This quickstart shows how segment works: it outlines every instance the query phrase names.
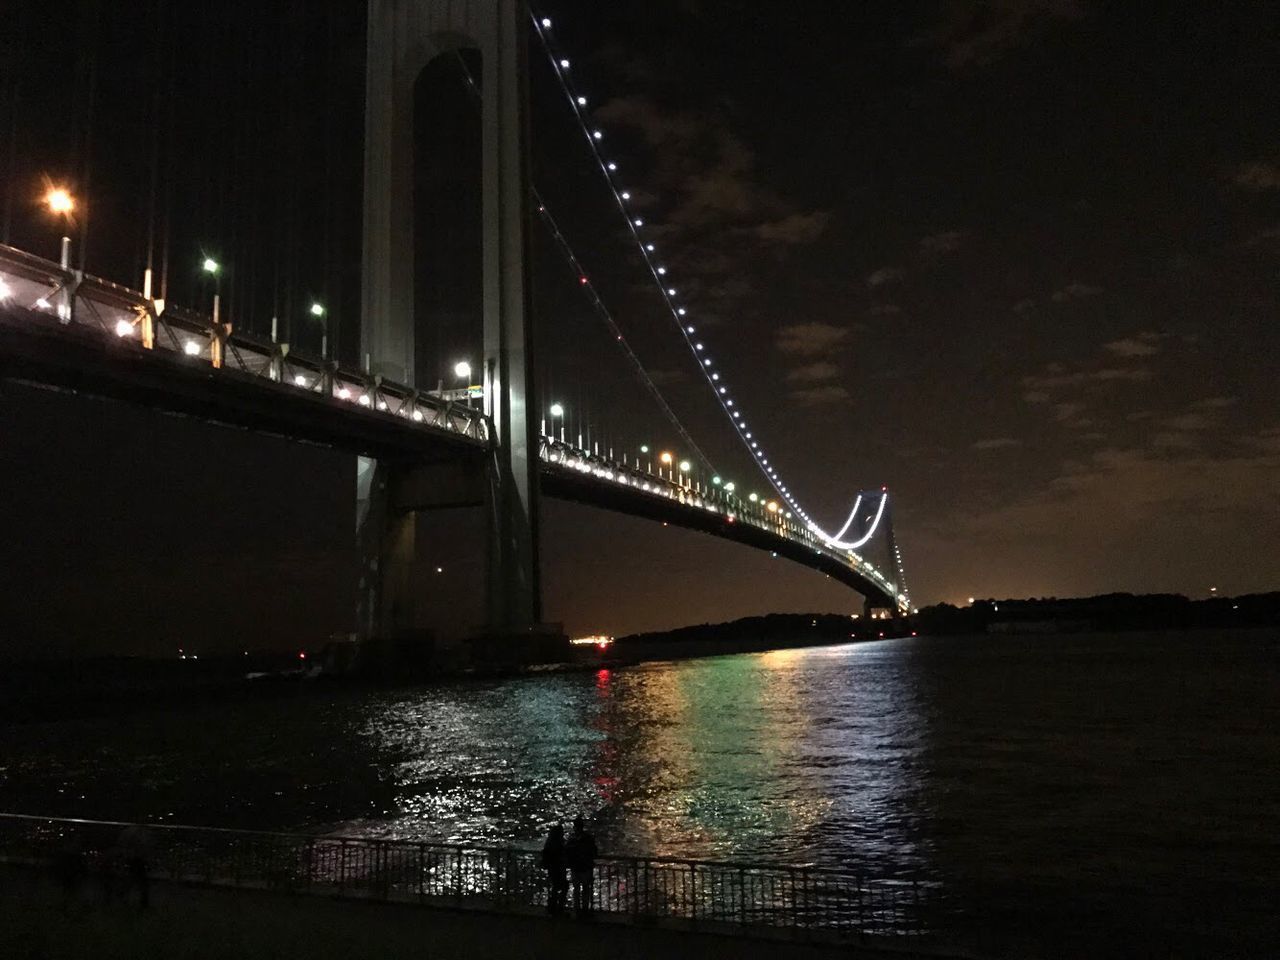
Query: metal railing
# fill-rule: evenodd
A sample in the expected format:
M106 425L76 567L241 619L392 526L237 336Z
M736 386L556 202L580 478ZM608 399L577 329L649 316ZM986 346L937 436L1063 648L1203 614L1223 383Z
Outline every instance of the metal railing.
M217 886L486 909L529 910L545 907L548 887L538 851L513 848L479 847L381 839L277 833L167 825L146 825L148 874L154 879ZM637 919L689 921L745 931L783 931L833 938L916 940L926 935L927 888L913 882L868 880L850 873L815 868L657 858L601 857L595 864L592 900L596 911ZM0 813L0 860L50 867L69 855L81 860L90 873L109 875L120 870L132 840L121 837L125 830L142 825Z
M0 298L47 318L49 323L97 329L108 339L118 340L120 349L151 350L180 358L196 367L224 368L277 383L282 391L316 394L363 407L372 412L403 419L423 428L442 430L486 443L488 437L487 420L479 409L320 358L301 355L285 343L237 331L209 316L147 298L145 294L0 244Z

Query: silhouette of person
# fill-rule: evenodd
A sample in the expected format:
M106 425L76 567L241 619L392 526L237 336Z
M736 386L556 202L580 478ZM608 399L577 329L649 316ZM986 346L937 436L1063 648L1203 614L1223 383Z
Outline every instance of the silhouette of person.
M549 888L547 906L548 913L554 916L562 913L564 909L569 885L567 873L567 854L563 828L559 823L550 827L541 855L542 865L547 874Z
M585 830L583 817L576 817L573 824L573 831L566 843L566 858L572 877L574 909L579 917L590 917L593 908L594 865L598 852L596 843L592 834Z
M139 909L146 909L149 905L149 882L148 869L151 852L150 834L143 826L135 824L125 828L120 835L118 845L123 857L126 869L126 896L128 886L136 887L139 897Z

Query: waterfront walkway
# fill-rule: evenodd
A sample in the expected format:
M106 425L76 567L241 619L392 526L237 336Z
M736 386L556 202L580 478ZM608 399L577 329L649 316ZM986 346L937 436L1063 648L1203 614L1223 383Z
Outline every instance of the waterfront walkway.
M775 960L780 955L806 960L833 958L908 958L919 954L852 948L847 944L808 943L786 936L764 939L725 935L668 923L640 923L618 918L603 918L587 923L529 913L466 911L255 890L231 890L166 883L153 884L151 908L143 912L126 903L103 904L96 888L64 910L61 895L45 871L11 866L0 868L0 955L9 960L69 960L73 958L163 958L174 960L235 957L244 960L299 957L308 960L361 960L365 958L528 958L638 960L645 958L712 960Z

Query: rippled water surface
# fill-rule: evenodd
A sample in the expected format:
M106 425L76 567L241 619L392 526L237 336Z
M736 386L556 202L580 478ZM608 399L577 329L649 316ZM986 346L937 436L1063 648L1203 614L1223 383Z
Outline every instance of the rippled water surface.
M534 845L550 820L584 813L593 819L607 851L855 866L873 875L1140 885L1216 877L1255 890L1275 890L1280 845L1280 637L1256 632L1030 638L910 639L655 664L627 669L375 692L299 689L261 700L129 713L126 718L14 724L0 729L0 809L92 817L370 833L396 837Z

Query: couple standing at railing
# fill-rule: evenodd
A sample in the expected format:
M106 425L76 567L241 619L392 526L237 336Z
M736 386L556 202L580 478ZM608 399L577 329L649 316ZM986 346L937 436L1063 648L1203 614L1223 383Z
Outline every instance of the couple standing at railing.
M579 817L574 820L572 833L566 840L562 824L554 824L550 829L541 854L542 865L547 872L548 886L547 910L553 916L564 912L571 875L573 888L573 904L577 916L581 918L589 917L592 911L594 895L594 864L598 852L594 836L585 829L583 818Z

